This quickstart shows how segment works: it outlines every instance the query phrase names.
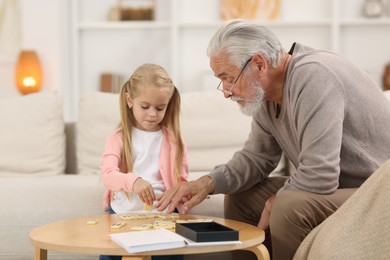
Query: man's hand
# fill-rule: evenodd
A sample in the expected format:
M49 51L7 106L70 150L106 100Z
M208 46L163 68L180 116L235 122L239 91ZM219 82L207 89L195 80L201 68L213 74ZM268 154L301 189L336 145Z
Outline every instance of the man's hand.
M214 183L212 179L208 176L204 176L195 181L191 181L186 183L181 183L174 188L165 192L157 198L158 201L155 205L158 210L161 211L165 210L169 206L167 213L171 213L177 208L179 209L179 213L184 214L190 209L198 204L208 197L208 195L214 191Z
M261 218L258 224L258 228L265 230L269 227L269 220L272 207L274 201L276 197L275 195L272 195L266 202L263 210L261 216Z
M133 190L136 194L141 200L143 202L149 205L152 205L154 200L156 199L154 191L151 184L141 178L139 178L134 182L133 189Z

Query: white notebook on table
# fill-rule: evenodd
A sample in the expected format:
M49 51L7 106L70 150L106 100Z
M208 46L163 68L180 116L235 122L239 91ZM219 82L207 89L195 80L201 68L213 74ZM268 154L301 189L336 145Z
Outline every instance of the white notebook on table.
M160 229L140 231L136 231L120 233L111 234L111 239L116 243L124 248L130 253L136 253L148 251L168 249L184 247L186 246L185 238L176 233L163 228Z
M228 241L202 242L195 242L167 229L161 228L162 229L139 231L135 231L119 233L112 234L110 235L112 240L113 241L124 248L130 253L138 253L148 251L160 250L176 248L187 247L209 246L241 244L242 242L238 240Z

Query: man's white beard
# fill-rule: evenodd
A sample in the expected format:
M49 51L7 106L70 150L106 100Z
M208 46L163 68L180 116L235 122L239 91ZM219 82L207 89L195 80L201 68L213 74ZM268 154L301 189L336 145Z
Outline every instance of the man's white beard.
M257 84L253 85L252 89L255 94L256 95L252 98L244 101L246 101L246 102L244 106L240 106L240 109L242 113L249 116L253 116L260 108L264 98L264 91L262 87L259 83L255 83Z

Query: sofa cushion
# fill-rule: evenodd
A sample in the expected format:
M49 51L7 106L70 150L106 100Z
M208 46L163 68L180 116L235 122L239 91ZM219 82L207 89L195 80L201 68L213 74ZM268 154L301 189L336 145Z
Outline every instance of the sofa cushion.
M309 260L346 259L388 259L390 252L390 226L388 222L390 219L390 202L388 194L390 187L390 159L375 171L338 210L325 220L308 234L300 245L294 257L294 260Z
M202 215L207 216L224 218L224 199L225 195L223 194L213 194L199 204L192 208L188 211L188 214ZM209 173L208 171L192 171L189 175L189 181L195 180Z
M0 123L1 127L0 142L0 176L4 176L45 175L56 175L64 173L65 163L65 136L62 103L58 95L53 92L40 92L42 93L30 94L25 96L0 99Z
M387 97L390 102L390 90L385 90L387 91L384 91L385 96Z
M205 171L213 169L216 165L227 162L237 150L241 149L249 134L251 122L251 117L245 115L241 112L237 103L224 98L221 92L215 91L191 92L183 93L181 96L182 101L181 120L181 127L182 135L188 150L189 166L191 170L196 170Z
M189 167L191 171L198 170L203 170L207 171L212 169L218 164L228 161L232 156L234 152L242 148L250 129L251 118L241 113L237 104L226 99L217 91L189 92L181 93L181 128L183 139L187 146L188 153ZM109 132L118 126L120 119L118 102L119 98L118 94L105 93L101 92L88 92L80 98L79 107L79 116L77 124L77 152L78 170L79 174L98 174L100 171L99 167L102 153L104 149L106 139Z
M34 253L34 248L29 240L29 233L35 227L55 221L85 216L91 216L103 213L102 206L104 188L100 181L99 176L81 176L74 174L62 174L55 176L27 176L23 178L11 177L3 177L0 181L0 186L1 208L4 209L0 215L0 259L33 259ZM86 259L80 255L70 255L70 253L60 253L49 252L49 259ZM90 259L99 259L95 255L94 258L90 257ZM59 253L62 257L58 257Z
M119 95L110 93L98 92L87 92L79 99L79 106L76 135L76 141L78 173L83 175L96 174L100 173L101 156L104 150L106 139L109 133L117 127L120 121L119 106Z

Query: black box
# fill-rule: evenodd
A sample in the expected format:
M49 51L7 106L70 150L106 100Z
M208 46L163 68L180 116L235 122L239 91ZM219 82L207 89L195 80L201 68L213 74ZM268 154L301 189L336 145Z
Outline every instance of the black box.
M239 240L239 233L238 231L225 226L215 222L201 222L197 223L196 222L192 223L176 223L176 233L177 233L193 241L198 242L205 242L226 241L235 241Z

